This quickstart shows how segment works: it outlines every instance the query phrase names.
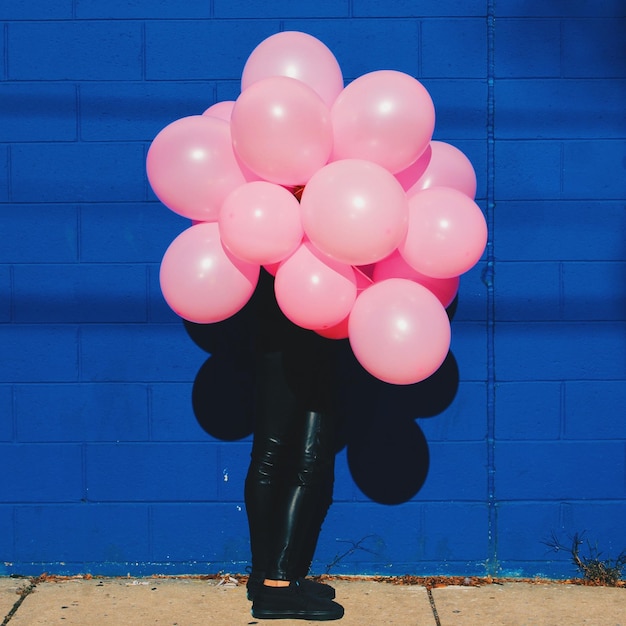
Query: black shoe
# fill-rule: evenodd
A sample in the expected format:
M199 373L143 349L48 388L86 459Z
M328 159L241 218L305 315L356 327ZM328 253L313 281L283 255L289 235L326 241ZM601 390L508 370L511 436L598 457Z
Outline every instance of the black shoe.
M251 612L254 618L263 619L301 619L317 621L326 621L339 619L343 617L344 613L343 607L337 603L327 598L316 597L305 592L299 582L295 581L290 583L289 587L270 587L264 585L255 593Z
M297 581L303 592L316 597L323 598L331 600L335 598L335 590L332 586L314 581L306 578L301 578ZM259 578L252 575L248 578L247 587L247 596L248 600L253 601L256 594L260 588L264 587L263 582L263 578Z

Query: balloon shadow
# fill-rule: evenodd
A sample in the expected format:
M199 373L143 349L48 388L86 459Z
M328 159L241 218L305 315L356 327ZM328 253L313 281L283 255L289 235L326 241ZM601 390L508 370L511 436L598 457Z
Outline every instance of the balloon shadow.
M430 454L426 438L416 421L416 417L434 417L446 409L453 401L458 389L459 377L458 366L453 353L449 352L442 366L429 378L419 383L403 386L387 384L366 373L355 360L347 355L344 373L349 371L341 395L341 406L338 411L343 417L342 436L346 446L348 463L353 479L363 494L375 501L384 504L399 504L413 498L423 486L428 475Z
M328 378L332 381L333 410L337 419L336 451L346 448L348 465L355 483L366 497L383 504L397 504L408 501L418 493L428 476L430 455L426 438L415 418L433 418L442 413L453 401L458 390L459 380L458 363L450 351L441 367L428 379L412 385L394 385L382 382L365 371L355 358L347 340L319 340L334 343L334 375ZM216 324L200 324L184 321L184 326L191 339L210 355L197 374L192 389L192 406L198 423L210 435L223 441L232 441L248 437L253 431L255 416L256 355L255 348L258 330L258 310L250 305L232 317ZM456 307L456 299L447 310L452 319Z
M249 436L253 432L254 409L253 389L255 382L254 359L247 314L242 311L228 320L213 324L200 324L184 321L185 328L191 339L210 355L197 373L192 390L192 406L196 419L205 432L217 439L228 441L238 440Z

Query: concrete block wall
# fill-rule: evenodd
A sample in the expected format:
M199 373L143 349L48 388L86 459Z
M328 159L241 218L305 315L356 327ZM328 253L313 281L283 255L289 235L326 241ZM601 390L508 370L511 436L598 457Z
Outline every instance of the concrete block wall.
M237 96L244 61L261 39L281 30L302 30L320 38L335 52L347 82L371 70L396 69L418 77L430 91L438 114L435 138L455 144L469 156L478 172L478 200L490 225L490 243L482 261L462 279L450 358L434 379L410 388L389 388L346 366L346 446L338 453L335 501L323 532L313 570L319 573L465 574L570 576L573 572L565 555L550 553L541 540L586 531L608 557L625 549L626 473L625 248L626 76L623 37L626 13L620 1L562 3L518 0L424 1L327 0L261 3L244 0L111 1L79 0L14 0L0 8L0 350L0 574L77 573L122 574L244 572L249 555L242 493L250 445L242 392L248 380L237 342L223 341L227 366L209 356L162 300L158 284L159 261L169 242L189 224L159 204L145 180L145 156L151 140L167 123ZM193 400L200 389L209 400L206 423Z

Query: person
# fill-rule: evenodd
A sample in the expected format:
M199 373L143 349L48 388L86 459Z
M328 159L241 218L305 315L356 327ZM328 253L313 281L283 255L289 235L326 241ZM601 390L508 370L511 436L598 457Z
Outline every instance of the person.
M336 591L330 586L307 578L323 522L332 501L335 453L335 419L333 413L333 392L334 342L290 322L281 312L274 297L273 277L263 269L251 304L256 327L256 412L250 463L245 482L244 496L250 536L251 570L247 585L248 599L252 601L251 616L261 619L302 619L322 621L340 619L344 613L343 607L333 600Z

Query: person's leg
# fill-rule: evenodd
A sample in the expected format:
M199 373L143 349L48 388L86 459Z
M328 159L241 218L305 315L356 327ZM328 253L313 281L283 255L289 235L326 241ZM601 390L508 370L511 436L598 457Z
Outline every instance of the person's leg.
M292 448L293 456L290 460L289 481L284 486L281 505L275 516L275 525L266 574L266 579L273 581L291 581L304 577L309 569L321 527L332 498L334 458L334 435L331 414L301 410L296 415L297 437Z
M249 588L253 584L262 584L268 567L271 547L274 543L275 519L278 510L282 509L285 496L285 481L295 438L294 429L295 399L284 378L282 353L261 353L257 360L257 408L251 459L245 483L244 497L249 526L252 564Z

